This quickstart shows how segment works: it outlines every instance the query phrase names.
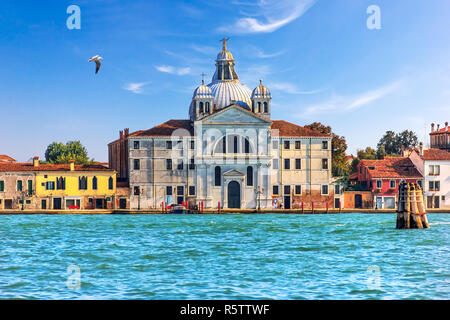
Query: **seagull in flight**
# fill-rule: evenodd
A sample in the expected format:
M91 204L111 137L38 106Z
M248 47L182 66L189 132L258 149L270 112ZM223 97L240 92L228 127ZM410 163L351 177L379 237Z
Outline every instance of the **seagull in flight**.
M94 56L87 61L90 62L94 61L96 65L96 73L95 71L96 75L100 69L101 65L101 64L100 60L104 59L98 55L96 55Z

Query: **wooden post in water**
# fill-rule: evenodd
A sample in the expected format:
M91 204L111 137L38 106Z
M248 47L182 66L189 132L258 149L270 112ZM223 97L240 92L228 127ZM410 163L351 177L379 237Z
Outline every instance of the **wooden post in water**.
M420 229L429 228L429 224L426 215L423 196L423 192L420 186L416 183L409 183L403 182L399 185L398 194L398 201L397 218L396 229Z

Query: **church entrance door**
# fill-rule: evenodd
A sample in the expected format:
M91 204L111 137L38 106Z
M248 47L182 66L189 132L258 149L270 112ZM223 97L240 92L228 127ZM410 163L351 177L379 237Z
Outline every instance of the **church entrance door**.
M240 187L239 183L235 181L231 181L228 185L228 208L240 208L241 206L241 202Z

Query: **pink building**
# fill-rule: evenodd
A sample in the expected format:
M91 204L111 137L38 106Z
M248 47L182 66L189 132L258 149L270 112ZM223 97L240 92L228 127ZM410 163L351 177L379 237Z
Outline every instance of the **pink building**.
M397 195L399 183L403 181L410 183L419 183L422 187L423 181L423 176L416 168L413 163L409 158L401 157L387 157L380 160L362 160L358 165L358 179L359 183L366 186L368 190L372 192L373 196L373 202L376 209L393 209L397 207Z

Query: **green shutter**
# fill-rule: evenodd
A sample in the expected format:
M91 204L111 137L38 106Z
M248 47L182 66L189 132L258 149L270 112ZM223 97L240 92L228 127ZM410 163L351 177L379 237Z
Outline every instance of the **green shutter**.
M0 192L4 192L4 181L0 181Z

